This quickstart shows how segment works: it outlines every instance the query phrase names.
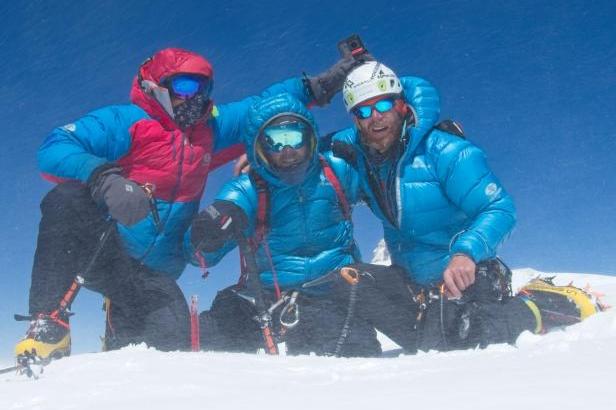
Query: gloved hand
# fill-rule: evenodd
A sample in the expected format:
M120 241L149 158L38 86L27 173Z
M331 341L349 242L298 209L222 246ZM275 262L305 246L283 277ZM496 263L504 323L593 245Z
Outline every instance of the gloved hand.
M349 52L340 59L326 71L314 77L307 77L308 85L315 99L316 105L323 106L329 103L336 93L338 93L342 88L347 75L356 67L367 61L375 60L370 54L365 53L356 58Z
M119 223L128 226L135 224L145 218L151 210L150 200L143 188L136 183L121 176L121 168L111 165L106 164L94 170L88 182L91 194L95 202L106 206L111 217Z
M232 202L222 200L218 200L203 210L193 219L191 229L191 240L192 244L196 249L209 252L215 251L224 245L225 241L233 238L237 231L241 231L246 228L248 224L247 217L244 211Z

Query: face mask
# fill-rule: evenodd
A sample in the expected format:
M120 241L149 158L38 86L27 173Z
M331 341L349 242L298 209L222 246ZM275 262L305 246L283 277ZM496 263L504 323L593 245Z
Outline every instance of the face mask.
M205 116L205 111L209 104L209 100L206 100L202 94L198 94L193 97L185 100L174 108L174 119L177 125L182 129L186 129L194 125Z

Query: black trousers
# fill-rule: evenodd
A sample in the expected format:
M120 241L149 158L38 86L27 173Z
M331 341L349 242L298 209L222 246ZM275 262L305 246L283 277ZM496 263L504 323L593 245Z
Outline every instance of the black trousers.
M294 327L285 330L283 339L286 343L287 353L293 355L314 353L318 355L336 355L344 357L375 357L382 353L374 328L358 316L353 318L348 324L349 331L347 337L341 338L346 319L346 308L348 297L341 301L333 299L331 294L321 296L300 294L297 301L299 308L299 323ZM253 353L264 346L261 330L254 318L256 312L252 304L239 296L233 291L235 287L230 287L218 292L209 311L202 312L200 316L201 342L202 349L207 350ZM273 324L275 332L280 334L281 330L279 318L280 308L274 313ZM269 292L265 292L269 303L274 301L273 295Z
M491 260L478 264L475 283L464 292L464 296L460 300L454 301L441 298L437 289L424 289L409 282L405 270L396 266L389 267L369 264L359 264L353 265L361 274L355 290L357 299L353 313L386 335L410 353L418 351L462 349L497 343L512 343L522 331L535 329L535 323L533 315L522 300L510 297L510 272L497 260ZM339 300L349 293L351 286L343 280L335 282Z
M189 349L189 310L183 294L174 280L156 272L127 255L113 226L112 231L90 271L86 274L84 286L109 298L111 302L110 321L107 325L105 345L108 350L134 343L146 343L161 350ZM77 274L82 275L99 245L101 236L111 226L103 210L99 209L90 197L89 188L74 181L58 185L46 195L41 204L42 218L40 224L33 267L29 301L31 314L48 313L55 310Z

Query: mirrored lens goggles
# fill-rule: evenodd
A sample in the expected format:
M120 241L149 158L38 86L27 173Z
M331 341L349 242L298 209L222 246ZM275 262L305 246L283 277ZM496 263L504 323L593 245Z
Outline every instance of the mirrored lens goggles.
M182 99L189 99L201 92L207 100L209 97L211 86L211 81L207 77L192 75L178 75L171 78L169 82L169 87L174 97Z
M389 98L377 101L373 104L369 105L364 105L355 107L352 111L354 115L360 119L366 119L371 117L374 109L380 113L384 113L390 111L394 106L394 100Z
M271 152L281 152L287 146L293 149L298 149L304 146L309 139L312 132L309 126L302 122L285 122L287 123L278 124L266 127L263 131L264 140L263 138L265 148Z

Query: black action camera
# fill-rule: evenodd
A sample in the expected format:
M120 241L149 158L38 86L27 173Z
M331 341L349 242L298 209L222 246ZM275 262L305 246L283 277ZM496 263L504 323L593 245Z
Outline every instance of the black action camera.
M355 59L368 52L358 34L354 34L343 40L338 43L338 49L341 55L343 56L350 52Z

